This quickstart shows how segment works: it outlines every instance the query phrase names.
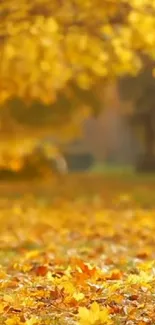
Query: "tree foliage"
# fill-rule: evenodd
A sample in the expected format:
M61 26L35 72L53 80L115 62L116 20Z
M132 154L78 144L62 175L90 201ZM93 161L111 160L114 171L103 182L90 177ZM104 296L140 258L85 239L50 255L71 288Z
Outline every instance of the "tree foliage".
M56 95L69 81L74 79L79 86L85 89L89 87L99 78L109 79L117 75L122 75L127 72L135 74L141 67L140 53L144 53L150 55L154 58L155 35L154 33L155 23L154 17L155 11L155 1L143 0L131 0L130 3L125 0L53 0L36 0L32 1L28 0L2 0L0 4L0 98L1 102L15 95L23 98L27 100L38 99L46 103L52 102L56 99Z
M97 113L101 106L98 93L96 87L94 87L89 90L85 90L81 89L72 83L71 85L60 91L56 101L52 105L52 110L51 108L51 104L45 104L38 100L30 102L28 106L23 99L16 97L9 100L3 104L0 110L0 119L1 123L0 128L1 143L0 148L0 156L1 154L0 164L4 165L6 162L5 156L10 157L10 162L12 165L12 158L15 163L20 162L20 157L31 153L38 147L44 147L46 154L54 157L59 152L58 147L62 149L66 143L74 138L81 136L81 128L82 120L88 116L92 111ZM47 139L48 137L49 141L43 141Z

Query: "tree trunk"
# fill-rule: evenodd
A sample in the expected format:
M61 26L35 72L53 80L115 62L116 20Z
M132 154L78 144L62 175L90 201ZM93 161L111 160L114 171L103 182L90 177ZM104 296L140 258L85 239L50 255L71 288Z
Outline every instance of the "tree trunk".
M139 159L137 167L137 170L141 172L154 172L155 170L155 151L154 153L155 145L155 134L153 118L152 114L148 114L146 115L143 121L144 133L144 155Z
M154 157L154 131L155 133L154 127L152 121L152 117L150 113L146 118L144 122L145 124L144 123L145 133L145 140L144 138L145 144L144 142L145 148L145 154L148 158L152 159L150 158Z

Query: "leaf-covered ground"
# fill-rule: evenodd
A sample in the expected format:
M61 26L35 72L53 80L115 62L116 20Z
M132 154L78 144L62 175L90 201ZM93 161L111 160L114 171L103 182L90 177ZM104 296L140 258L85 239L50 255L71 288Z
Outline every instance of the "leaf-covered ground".
M94 180L85 178L83 183L75 180L71 183L65 182L59 196L55 197L49 195L47 200L41 197L26 196L10 199L1 198L0 205L0 324L11 325L94 325L114 324L119 325L155 325L155 208L147 204L137 203L131 193L134 187L131 183L129 196L124 185L118 187L109 180L109 185L101 179ZM151 191L152 187L146 187L146 197ZM145 185L139 184L139 190ZM88 190L89 196L85 195ZM68 197L64 194L69 193Z

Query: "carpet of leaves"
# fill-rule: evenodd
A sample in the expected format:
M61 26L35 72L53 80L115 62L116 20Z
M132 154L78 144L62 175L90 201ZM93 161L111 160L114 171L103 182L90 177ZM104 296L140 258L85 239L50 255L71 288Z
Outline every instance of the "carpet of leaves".
M134 205L130 197L120 196L117 200L115 207L105 208L103 197L88 200L85 198L69 199L58 198L54 201L46 201L30 197L26 197L10 200L4 198L0 200L0 324L11 325L94 325L114 324L119 325L151 325L155 324L155 209L146 209Z

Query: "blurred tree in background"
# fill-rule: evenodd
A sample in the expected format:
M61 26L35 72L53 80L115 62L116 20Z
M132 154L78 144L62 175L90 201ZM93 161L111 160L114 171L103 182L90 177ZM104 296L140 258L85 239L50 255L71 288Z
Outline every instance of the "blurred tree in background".
M1 101L16 96L23 98L28 102L29 100L38 99L46 103L51 103L56 100L56 96L60 89L64 89L65 86L69 81L74 79L79 86L85 89L89 88L99 78L109 79L127 72L135 74L140 69L141 65L140 52L154 56L154 46L155 42L154 27L155 2L147 0L133 0L129 2L122 0L89 0L85 1L77 0L55 1L45 0L47 1L37 0L33 1L27 0L2 0L0 6L0 46L1 52L0 81L0 97Z
M154 59L155 55L155 18L155 0L133 0L129 2L125 0L52 0L33 0L1 0L0 5L0 77L1 129L0 133L4 139L14 136L17 144L20 132L36 135L38 129L49 130L50 134L60 135L65 140L76 136L84 118L100 109L100 92L103 92L103 87L111 80L129 74L135 76L143 66L143 54Z
M35 169L37 165L42 163L45 167L38 170L47 171L47 175L52 166L60 172L64 172L66 167L62 153L67 143L74 138L79 137L81 129L82 119L87 118L90 111L96 114L99 110L101 105L96 87L86 90L80 89L77 85L72 83L67 89L60 91L56 101L52 105L52 110L50 104L45 104L38 100L34 101L34 100L28 104L21 98L17 97L11 99L1 105L0 116L1 123L0 128L1 143L0 148L0 166L6 167L14 171L19 171L27 163L30 169L30 175L32 178L32 172L35 176ZM47 159L51 160L50 164ZM34 158L35 164L32 162ZM39 147L42 151L42 153L40 152Z

